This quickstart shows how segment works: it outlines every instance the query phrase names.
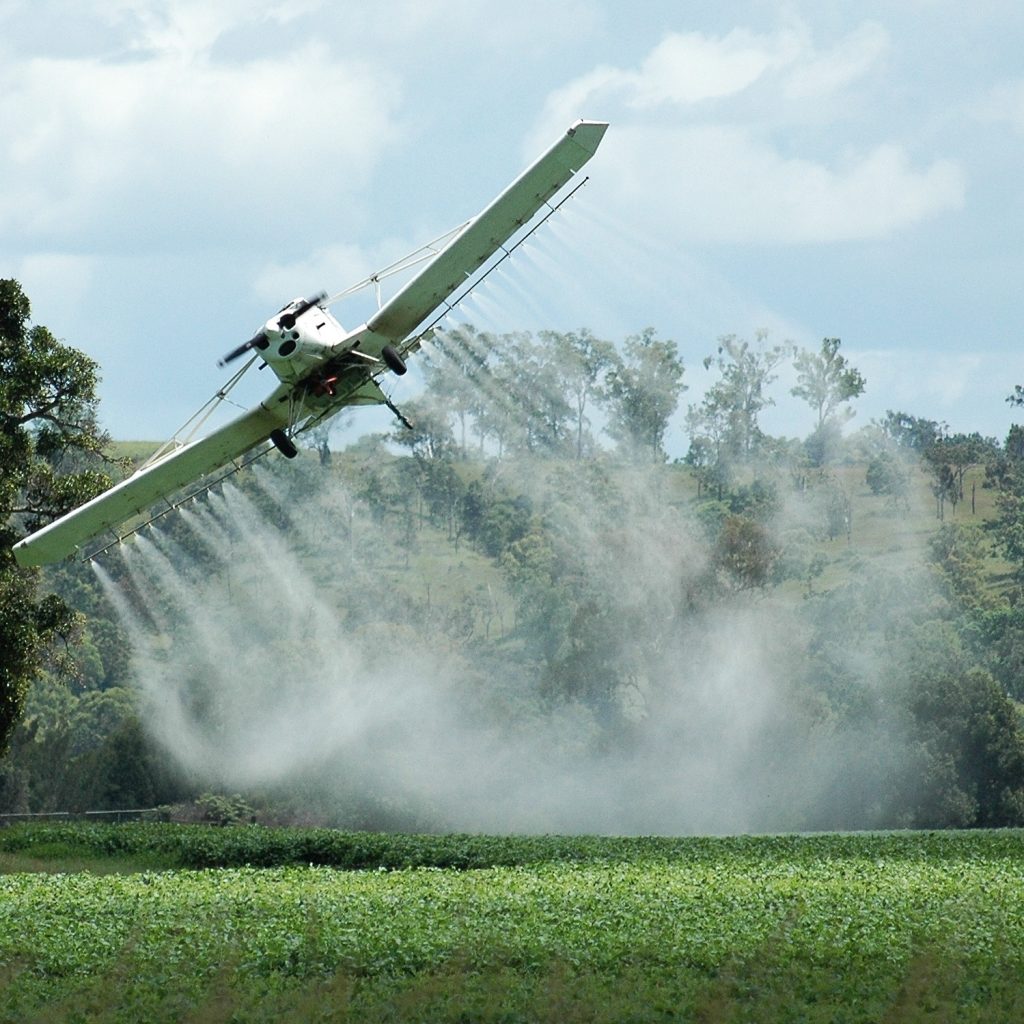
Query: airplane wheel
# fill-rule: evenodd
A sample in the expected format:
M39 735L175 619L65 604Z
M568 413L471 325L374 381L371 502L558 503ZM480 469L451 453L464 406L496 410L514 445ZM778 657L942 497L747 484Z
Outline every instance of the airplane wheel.
M278 429L271 432L270 439L274 445L281 453L285 457L289 459L295 458L298 453L298 451L292 440L285 434L283 430Z
M398 375L404 375L407 371L407 367L397 350L392 345L385 345L381 351L381 355L384 361L393 372Z

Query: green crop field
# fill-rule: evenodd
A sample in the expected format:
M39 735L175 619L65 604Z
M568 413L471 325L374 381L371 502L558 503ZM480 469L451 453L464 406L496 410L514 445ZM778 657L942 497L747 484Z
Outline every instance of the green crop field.
M1024 1009L1024 834L1014 831L673 839L394 837L293 830L64 826L5 829L0 835L0 1019L7 1021L863 1021L1021 1021ZM235 863L242 855L269 866L130 870L154 863ZM347 871L330 863L363 864Z

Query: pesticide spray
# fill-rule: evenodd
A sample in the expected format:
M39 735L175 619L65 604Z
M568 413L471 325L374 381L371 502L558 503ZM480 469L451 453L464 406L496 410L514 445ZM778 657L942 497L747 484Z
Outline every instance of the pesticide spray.
M640 833L731 832L812 828L845 787L856 786L865 748L881 752L875 766L898 759L899 736L837 731L800 684L807 629L792 605L740 590L713 604L701 596L715 581L709 533L664 491L664 474L638 469L609 471L600 461L552 468L541 461L503 460L498 471L506 491L526 497L546 526L504 566L503 584L517 600L515 619L485 638L471 611L466 631L439 624L438 609L398 569L407 557L412 510L404 519L376 516L335 473L318 473L300 459L278 471L259 466L112 552L95 571L131 638L146 724L164 750L209 787L300 795L334 824L496 831ZM481 402L525 407L529 397L498 387L483 374L479 382ZM464 332L457 346L471 355L474 332ZM493 296L486 294L473 312L486 314Z

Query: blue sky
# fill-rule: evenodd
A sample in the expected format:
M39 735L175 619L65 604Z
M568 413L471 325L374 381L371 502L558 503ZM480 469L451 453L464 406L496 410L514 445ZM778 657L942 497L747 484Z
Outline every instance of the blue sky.
M101 419L116 437L160 439L171 434L223 381L215 361L294 295L339 290L474 214L579 115L612 123L583 194L468 314L492 329L587 327L617 341L649 325L678 342L688 370L684 405L697 400L706 381L701 362L721 335L769 330L769 341L812 346L833 335L868 381L853 427L897 409L1002 437L1015 414L1003 400L1024 377L1019 321L1024 223L1024 6L1000 0L871 2L639 2L626 5L603 0L493 2L249 0L0 0L0 274L23 281L37 321L97 359L103 371ZM769 430L803 435L812 421L779 380ZM417 387L412 373L394 388L399 401ZM271 388L263 374L246 394L255 400ZM680 421L671 448L686 450Z

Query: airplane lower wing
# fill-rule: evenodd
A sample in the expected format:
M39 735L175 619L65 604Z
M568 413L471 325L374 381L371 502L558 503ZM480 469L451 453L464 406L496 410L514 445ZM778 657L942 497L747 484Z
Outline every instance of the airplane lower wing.
M405 372L401 356L418 348L419 335L409 337L458 290L472 284L470 278L532 220L595 153L608 124L580 120L432 258L430 262L365 324L347 334L320 306L321 297L297 301L268 323L263 332L229 354L228 361L252 349L270 365L283 383L261 404L205 437L175 448L99 496L14 545L13 552L19 565L28 566L50 563L73 554L97 536L143 514L161 500L168 503L185 488L270 439L286 454L296 454L286 436L320 422L348 405L386 404L401 416L381 390L378 381L387 371ZM334 331L337 341L317 337L319 330Z
M159 500L180 490L201 477L228 464L268 438L284 421L261 404L204 438L170 452L161 459L139 471L95 498L16 544L13 549L16 560L23 566L47 564L71 555L84 543L106 530L121 524L135 516L145 514Z

